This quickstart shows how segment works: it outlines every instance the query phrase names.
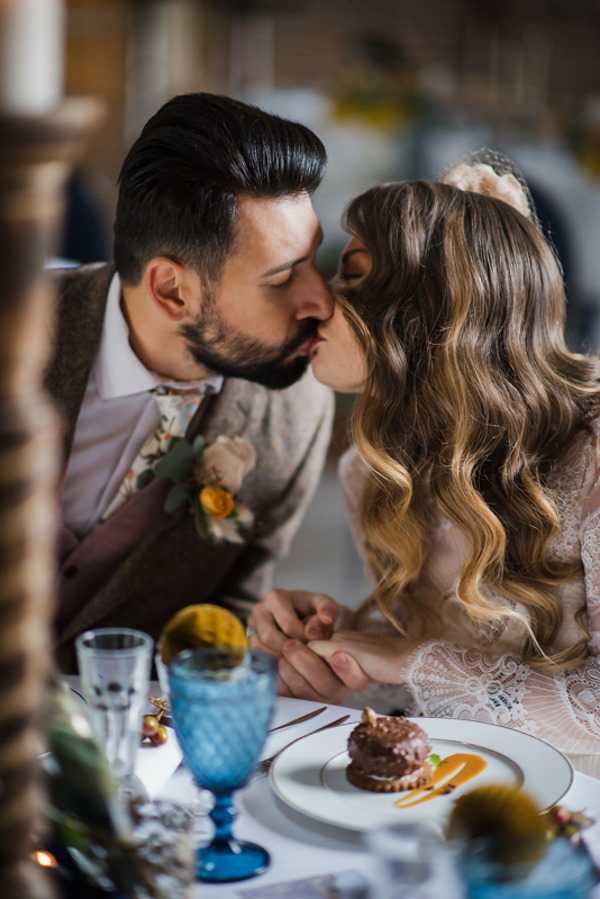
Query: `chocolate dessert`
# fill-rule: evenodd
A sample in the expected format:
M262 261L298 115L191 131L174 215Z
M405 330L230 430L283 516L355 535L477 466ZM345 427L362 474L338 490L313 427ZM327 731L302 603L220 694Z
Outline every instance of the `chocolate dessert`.
M374 792L396 792L428 785L432 778L434 768L426 761L431 751L426 733L416 724L402 717L377 716L371 708L365 708L361 721L352 731L348 740L348 752L352 761L346 771L347 780L356 787Z

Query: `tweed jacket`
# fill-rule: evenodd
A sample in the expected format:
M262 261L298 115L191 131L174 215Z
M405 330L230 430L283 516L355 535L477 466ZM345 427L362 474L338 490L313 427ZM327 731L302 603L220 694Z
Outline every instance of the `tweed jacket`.
M256 449L258 464L245 480L238 497L255 513L251 534L245 544L203 542L196 533L191 515L185 508L172 515L162 508L169 484L157 479L129 499L115 514L80 540L63 525L59 535L59 581L55 629L57 660L64 671L74 670L74 638L89 627L126 626L138 628L157 638L167 620L181 607L200 601L226 605L242 615L271 587L274 561L286 553L318 483L330 437L333 405L332 395L309 374L291 387L277 392L239 379L226 379L221 393L203 400L188 429L188 438L201 432L209 444L221 435L246 437ZM108 264L100 264L58 273L58 315L53 354L45 382L61 413L63 422L64 467L68 461L79 411L101 339L109 284L114 272Z

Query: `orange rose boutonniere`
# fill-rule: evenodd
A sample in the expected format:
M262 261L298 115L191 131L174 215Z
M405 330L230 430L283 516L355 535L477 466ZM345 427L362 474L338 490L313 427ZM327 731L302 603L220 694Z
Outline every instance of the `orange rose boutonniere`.
M228 491L216 486L208 486L201 489L198 495L198 500L205 513L219 519L225 519L234 511L235 505L233 497Z
M166 498L164 510L171 514L186 505L194 517L197 533L204 539L242 543L244 539L244 532L253 524L253 516L250 510L235 499L244 478L256 466L256 453L251 444L242 438L229 438L221 435L212 445L207 447L202 437L197 437L193 443L181 438L174 441L166 454L156 467L155 476L170 480L173 484Z

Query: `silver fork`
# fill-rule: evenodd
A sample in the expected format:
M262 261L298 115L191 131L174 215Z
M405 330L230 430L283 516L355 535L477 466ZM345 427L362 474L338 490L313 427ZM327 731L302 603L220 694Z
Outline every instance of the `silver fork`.
M255 774L267 774L272 764L275 760L283 751L288 749L293 744L306 737L331 728L339 726L347 721L351 717L350 713L343 716L308 733L300 736L291 741L271 756L265 759L261 760L256 770Z

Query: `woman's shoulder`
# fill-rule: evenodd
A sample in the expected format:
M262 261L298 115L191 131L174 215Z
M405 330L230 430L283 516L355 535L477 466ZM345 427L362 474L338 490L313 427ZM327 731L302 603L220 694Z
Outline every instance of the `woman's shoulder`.
M581 485L583 492L593 488L600 476L600 415L596 415L587 421L585 425L574 438L566 454L562 465L563 471L579 472L581 477Z
M588 426L590 432L595 436L596 440L600 440L600 413L590 419Z
M349 488L363 490L368 476L368 470L367 466L360 455L355 445L351 445L341 456L338 463L338 472L339 478L344 488L349 487Z
M580 443L579 451L575 450L575 460L579 459L579 465L583 470L581 494L583 499L582 508L582 517L585 522L592 513L596 513L600 507L600 414L590 420L587 426L585 438Z
M353 518L357 517L368 478L368 468L358 452L357 447L353 445L341 455L338 465L338 476L348 508Z
M552 470L547 484L556 503L564 523L570 515L579 521L588 513L589 499L593 496L595 506L598 492L598 483L600 479L600 415L590 419L580 431L576 434L568 447Z

